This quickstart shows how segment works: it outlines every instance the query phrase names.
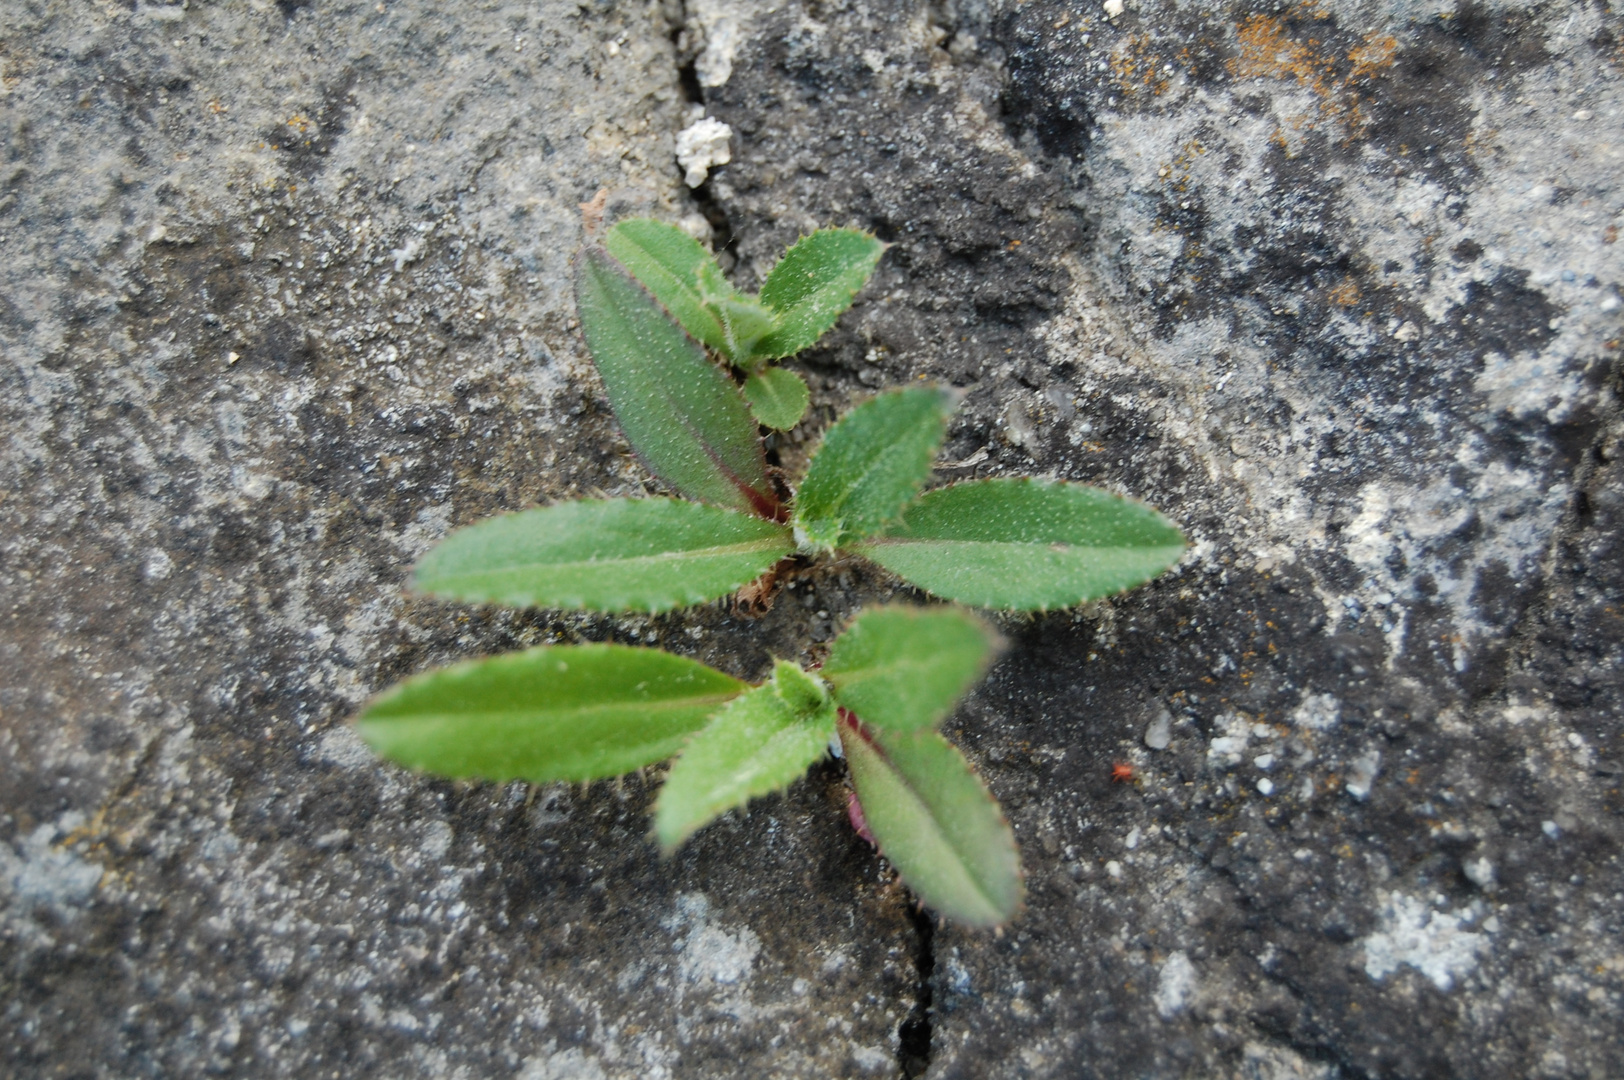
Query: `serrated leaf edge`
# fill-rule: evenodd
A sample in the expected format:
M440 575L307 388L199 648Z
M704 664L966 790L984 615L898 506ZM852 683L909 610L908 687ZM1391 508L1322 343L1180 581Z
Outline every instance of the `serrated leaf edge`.
M789 520L793 528L796 541L804 549L811 551L833 551L845 546L868 542L884 535L884 530L899 524L908 509L929 493L922 491L911 501L903 505L894 516L883 522L878 531L849 537L844 517L821 518L810 523L800 516L798 506L791 507ZM840 423L858 409L888 394L897 394L916 389L934 389L952 404L941 417L943 437L962 396L950 388L934 384L922 386L902 386L878 392L854 404L830 425L808 457L808 470L821 451L828 436ZM813 538L805 526L825 522L834 524L838 529L836 541L826 544ZM840 503L842 509L860 484L879 465L880 457L866 465L857 480L849 486ZM934 467L930 466L926 470L923 482L927 482ZM932 463L940 453L941 444L939 440L937 449L932 456Z
M927 814L934 823L937 815L929 811L929 803L917 794L917 787L897 769L884 748L859 717L844 707L839 707L837 719L837 729L844 741L844 732L848 728L886 762L909 795L926 808ZM985 780L958 748L952 747L960 756L972 777L980 787L982 795L996 810L1000 824L1009 832L1016 857L1015 871L1017 880L1016 899L1009 912L1000 922L986 925L999 926L1013 920L1024 906L1025 896L1025 873L1007 816ZM990 910L997 911L1000 907L991 897L987 896L980 882L966 868L965 876L975 887ZM883 846L876 836L875 847L881 856L885 855ZM906 875L897 867L904 884L908 884ZM861 809L861 796L856 797Z
M654 496L647 500L607 498L601 499L567 499L521 510L501 512L452 529L429 549L409 571L405 589L410 595L475 604L489 604L545 610L634 611L655 614L710 602L725 596L760 577L764 570L711 594L691 590L683 594L683 599L667 605L627 602L615 605L587 606L579 596L563 598L570 602L558 606L541 604L521 593L509 593L498 599L468 600L447 590L424 588L417 579L422 560L458 533L495 521L519 516L533 511L568 505L606 505L620 501L661 501L693 504L737 514L747 519L755 518L735 509L683 498ZM706 555L744 553L759 546L765 549L773 545L773 540L763 540L667 554L611 560L617 562L656 562L663 557L678 558L696 554ZM595 560L578 560L568 563L519 564L515 568L531 565L549 567L589 565ZM786 555L794 551L794 537L786 525L782 527Z
M942 605L928 607L899 603L886 604L864 610L851 619L836 638L835 645L865 616L878 612L895 612L913 616L932 611L954 611L976 627L988 646L979 661L977 673L962 691L937 719L922 727L936 729L944 719L950 716L974 686L997 661L1008 645L1007 640L989 623L964 606L951 602ZM835 682L843 672L832 672L826 676L820 672L819 677L826 684L833 699L842 708L846 708L840 701L840 689ZM864 672L878 672L878 668L867 668ZM867 725L882 731L882 725ZM901 670L900 666L884 670Z
M769 521L782 523L787 520L787 509L772 491L758 492L725 465L708 439L702 438L686 420L679 417L679 422L693 437L721 474L743 497L757 516ZM583 246L571 262L578 262L594 250L600 253L616 268L645 293L671 324L715 367L732 381L728 365L718 364L710 350L675 319L648 287L613 256L603 244L597 242ZM667 483L653 467L641 450L627 437L627 441L638 461L649 474L662 482ZM580 308L580 275L576 270L572 275L572 285L578 312ZM749 405L735 383L732 391L740 396L746 415L754 417ZM758 437L756 448L766 473L765 454ZM603 379L594 357L592 367L601 384ZM690 501L713 505L722 505L683 495ZM624 437L625 432L617 414L616 421ZM671 416L678 416L676 409L669 409ZM662 391L661 397L670 398ZM727 510L735 507L721 506ZM611 413L614 408L611 398Z

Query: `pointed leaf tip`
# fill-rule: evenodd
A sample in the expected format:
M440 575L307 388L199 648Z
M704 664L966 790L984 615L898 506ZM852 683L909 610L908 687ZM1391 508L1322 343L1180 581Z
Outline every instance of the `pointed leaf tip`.
M871 235L855 229L821 229L799 240L767 275L759 299L778 315L779 328L759 341L752 351L757 358L776 358L790 356L811 346L837 321L872 274L887 246Z
M808 473L797 494L794 513L796 527L811 545L831 548L875 534L899 519L930 474L931 466L945 434L947 420L957 401L954 393L935 386L918 386L884 392L855 407L830 428L813 456Z
M872 728L889 731L905 731L937 725L987 669L1000 644L997 634L966 611L950 607L918 608L899 605L865 611L850 623L834 644L820 673L833 688L836 702L860 716Z
M1185 536L1157 511L1103 490L1072 482L995 479L960 483L928 492L906 510L900 523L852 547L908 581L942 598L989 608L1032 611L1067 607L1141 585L1176 564L1185 550Z
M647 217L619 221L606 235L603 242L609 253L661 303L669 313L693 338L721 352L727 344L726 332L715 312L706 303L706 294L720 286L730 291L713 256L691 236L676 227Z
M747 689L747 685L703 664L657 650L614 645L550 646L446 667L411 678L376 698L355 722L362 737L379 755L406 766L449 777L540 782L555 780L581 781L617 775L668 758L721 707Z
M837 728L864 819L882 854L897 867L904 881L925 904L944 916L967 925L989 927L1007 922L1018 909L1024 892L1018 854L1012 832L999 807L962 755L936 732L925 730L886 733L869 728L847 710L840 710Z
M492 518L454 532L425 555L413 573L414 586L427 593L469 601L567 609L662 611L716 599L753 580L794 548L786 527L724 508L666 498L574 501Z
M668 855L700 828L725 811L746 805L750 800L787 787L826 752L834 729L834 711L818 681L790 663L779 661L772 680L736 699L690 740L673 765L656 801L654 832L663 851Z

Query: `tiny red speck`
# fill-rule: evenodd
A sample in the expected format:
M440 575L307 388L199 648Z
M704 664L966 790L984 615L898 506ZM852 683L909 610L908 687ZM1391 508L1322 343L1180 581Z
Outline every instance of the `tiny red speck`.
M1131 782L1135 776L1135 772L1131 764L1124 762L1115 762L1112 767L1111 776L1113 782Z

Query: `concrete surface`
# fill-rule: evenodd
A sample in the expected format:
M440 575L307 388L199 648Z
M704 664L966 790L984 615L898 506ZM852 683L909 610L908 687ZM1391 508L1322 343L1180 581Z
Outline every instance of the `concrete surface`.
M3 488L0 571L9 622L0 638L0 924L8 1071L21 1076L1024 1077L1602 1077L1623 1074L1620 795L1624 663L1620 380L1624 18L1603 3L807 3L653 5L310 3L16 4L0 14ZM896 585L860 563L803 568L767 617L745 622L718 605L653 619L506 612L408 599L399 589L412 558L454 525L549 499L647 486L609 418L571 322L565 263L580 240L577 206L604 187L611 216L648 212L706 229L747 286L799 232L826 222L868 226L895 244L857 308L798 365L814 385L814 415L774 451L792 476L827 419L874 388L927 376L967 390L938 476L1045 474L1100 483L1161 506L1196 540L1176 575L1084 611L1002 622L1014 646L948 725L1005 803L1028 866L1028 909L1001 937L932 924L843 822L839 765L713 828L667 865L644 837L652 777L580 789L447 785L377 765L343 725L367 694L428 665L547 640L648 641L754 678L774 656L803 656ZM732 160L690 193L674 155L677 133L707 115L733 128Z

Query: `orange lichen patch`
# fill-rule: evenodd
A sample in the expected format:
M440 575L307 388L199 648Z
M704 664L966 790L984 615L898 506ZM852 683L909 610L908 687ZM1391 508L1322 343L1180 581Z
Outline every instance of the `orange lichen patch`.
M1310 38L1307 43L1291 39L1280 19L1272 16L1254 15L1236 29L1241 53L1227 63L1231 74L1238 78L1261 78L1292 79L1323 97L1330 97L1333 72L1319 51L1320 41Z
M1350 50L1348 58L1352 65L1349 75L1349 80L1370 79L1391 68L1398 48L1397 39L1391 36L1380 37L1373 34L1367 37L1362 45Z
M307 133L310 129L311 125L311 121L306 117L301 114L296 114L285 121L285 125L302 133Z
M1132 94L1146 89L1158 97L1170 87L1170 64L1154 49L1150 34L1132 34L1111 52L1110 63L1115 81L1124 94Z
M1361 297L1361 291L1357 283L1352 277L1347 277L1340 283L1328 290L1327 297L1333 302L1344 307L1350 307L1358 303Z
M1484 127L1467 132L1462 141L1462 148L1468 156L1476 157L1480 152L1486 152L1492 155L1501 152L1497 142L1500 132L1498 128Z
M1380 77L1393 66L1399 44L1395 37L1371 33L1345 55L1317 37L1295 38L1278 16L1253 15L1235 29L1240 52L1226 63L1230 74L1239 79L1260 78L1293 81L1319 98L1316 114L1287 118L1286 123L1295 131L1312 129L1322 123L1339 124L1352 139L1369 124L1359 86ZM1297 17L1326 18L1316 5L1298 5ZM1287 141L1283 131L1277 133L1278 141Z

